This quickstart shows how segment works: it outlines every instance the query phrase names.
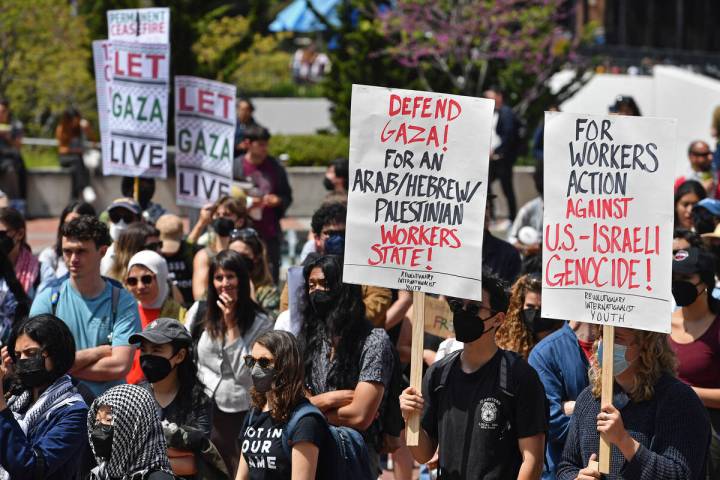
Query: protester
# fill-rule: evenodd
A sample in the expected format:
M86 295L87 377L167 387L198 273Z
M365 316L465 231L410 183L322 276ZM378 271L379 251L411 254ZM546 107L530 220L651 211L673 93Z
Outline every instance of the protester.
M691 386L708 411L712 429L712 439L708 463L708 478L720 478L720 368L718 368L718 358L720 354L720 302L710 294L715 287L715 271L716 259L708 252L700 248L692 247L674 252L672 290L675 302L679 308L673 312L669 343L678 358L678 378Z
M341 198L347 199L349 187L349 159L340 157L335 159L328 165L323 182L323 186L328 192L328 196L332 196L334 200Z
M143 220L154 225L157 221L159 217L167 213L167 210L161 205L152 201L156 188L156 182L154 178L140 177L122 177L121 184L121 192L124 197L136 199L138 203L140 207ZM136 180L138 184L138 194L136 198L135 193L135 184Z
M514 221L508 234L508 242L517 248L523 255L528 256L534 255L540 253L543 235L543 215L544 211L543 200L543 168L540 166L535 169L533 177L538 196L521 207Z
M424 377L422 395L410 386L400 395L400 404L405 420L414 414L422 414L418 446L409 448L419 463L425 463L431 459L439 445L439 467L444 478L516 478L539 479L543 468L543 455L547 425L547 410L544 390L536 372L516 354L499 349L495 343L495 332L504 320L508 302L501 280L484 269L482 275L482 302L457 299L450 299L456 337L465 344L462 350L451 354L430 367Z
M614 103L608 107L609 113L613 114L631 116L641 116L641 112L635 100L632 96L622 95L616 96L616 98Z
M280 249L282 234L280 223L292 201L292 192L285 169L276 159L268 154L268 143L270 136L269 132L261 127L255 126L247 128L244 132L243 146L246 152L241 161L235 162L233 176L237 179L243 179L248 178L253 182L261 208L260 212L261 217L254 222L254 226L259 233L266 246L273 280L278 281L280 262Z
M718 198L718 184L717 179L712 169L713 154L709 146L706 142L699 140L692 141L688 148L688 158L689 164L684 173L675 179L675 187L677 189L682 184L687 181L692 180L699 182L703 187L708 197L713 198Z
M528 359L531 351L538 342L562 326L564 322L547 318L541 315L542 298L541 293L542 284L541 277L535 274L521 276L513 286L506 318L496 331L496 343L499 348L517 353L524 359Z
M0 345L5 345L8 338L14 325L27 317L31 304L31 300L16 277L13 264L8 256L13 247L11 241L7 235L0 232Z
M280 300L280 293L274 283L270 274L265 247L257 232L250 228L231 231L229 248L241 254L245 261L253 285L255 300L273 319L277 317Z
M720 223L720 200L713 198L705 198L696 204L691 213L693 226L693 230L699 235L702 235L713 232Z
M87 215L96 216L96 211L90 204L78 201L71 201L63 210L60 216L60 220L55 245L42 250L38 257L40 263L42 268L46 268L53 272L56 279L64 278L68 273L68 269L64 262L62 255L62 229L65 224L82 215Z
M522 262L518 250L509 243L493 235L489 228L491 217L490 212L492 200L497 196L489 192L486 204L485 221L482 248L482 264L508 284L514 283L521 271Z
M189 305L193 302L192 289L192 279L194 254L192 246L183 239L184 226L181 218L175 215L169 214L164 214L156 221L155 226L159 232L159 239L162 244L160 250L167 263L169 272L169 277L174 285L179 289L183 299L183 305Z
M94 401L88 412L87 427L91 447L98 464L90 473L90 480L108 480L121 479L144 480L174 480L167 454L167 448L155 400L147 389L134 385L120 385L110 389Z
M31 308L31 316L47 313L54 313L69 326L77 348L71 375L91 390L94 395L98 395L114 385L122 383L132 364L133 348L128 342L129 336L141 329L136 302L130 293L100 275L100 263L110 243L108 227L93 216L81 216L64 225L62 232L62 247L64 260L69 270L69 278L56 287L46 289L37 296Z
M100 215L101 220L107 215L107 221L112 242L109 248L106 256L103 260L101 270L103 274L107 274L113 264L115 253L115 243L120 239L120 234L126 230L133 223L141 221L141 211L139 205L131 198L123 198L115 199L104 213Z
M368 446L371 472L380 474L378 452L382 447L380 425L375 421L393 372L393 360L392 344L383 328L374 328L366 318L360 287L342 282L342 265L336 256L327 255L318 257L304 266L303 273L306 285L302 300L304 321L299 338L303 347L305 367L305 382L311 394L310 401L325 414L330 424L353 428L363 433Z
M0 208L0 240L5 246L4 250L8 252L7 256L13 266L16 277L29 297L34 298L36 292L42 289L45 284L52 279L53 275L49 268L42 268L38 260L32 252L31 248L27 242L27 233L25 219L19 211L11 207Z
M674 198L674 227L689 230L693 230L692 213L693 207L700 201L706 197L706 191L698 181L690 180L683 183L676 188Z
M334 463L338 456L325 419L316 408L300 416L299 408L310 409L304 393L304 366L298 343L291 333L279 331L271 331L263 334L254 343L251 354L245 357L246 366L251 370L253 385L251 392L253 405L242 433L242 456L236 480L263 479L332 479ZM292 431L288 428L293 419L295 423ZM266 436L261 432L273 432Z
M517 212L516 199L513 187L513 167L517 158L519 142L519 122L513 111L504 101L504 95L498 88L492 87L484 92L483 96L495 101L495 126L493 134L497 136L499 141L493 145L490 158L489 177L489 185L497 179L500 181L502 189L508 205L508 213L510 222L514 221Z
M77 477L80 466L78 460L85 450L87 442L85 426L88 408L67 374L73 364L75 356L75 342L67 326L59 319L51 315L41 315L22 321L16 325L3 353L3 361L0 367L0 451L0 478L23 479L27 478L64 480ZM6 397L2 390L7 376L15 374L17 381Z
M315 43L311 41L308 45L303 48L298 49L293 56L292 67L292 75L295 82L299 84L307 84L318 83L330 69L330 61L328 56L322 52L318 52Z
M313 253L321 255L328 254L339 256L344 256L347 209L346 205L337 202L322 205L319 209L314 212L311 221L311 227L313 234ZM365 306L365 315L374 327L384 327L387 313L392 301L392 294L389 289L362 284L361 289L363 302ZM288 291L287 283L281 293L280 312L287 310L289 306ZM299 331L300 327L293 324L289 329Z
M561 460L557 468L557 480L594 479L602 478L596 466L589 463L597 460L598 445L601 436L611 444L610 473L609 478L646 478L656 480L700 480L705 478L705 464L710 432L708 417L700 401L691 388L674 377L675 356L667 341L667 334L615 327L613 370L615 382L613 403L601 406L600 397L602 388L601 367L602 352L599 344L597 355L600 365L595 364L590 372L590 385L578 396Z
M259 335L272 328L272 321L252 299L250 293L250 278L242 256L234 251L223 251L214 257L210 265L207 302L196 302L188 313L186 322L197 345L198 359L198 375L205 387L205 392L215 403L213 411L213 427L211 441L217 446L231 476L235 475L239 460L239 449L238 438L246 413L250 407L250 393L251 381L250 372L243 362L244 356L250 353L250 348Z
M69 107L63 113L55 132L55 136L58 142L59 162L61 166L70 170L71 176L71 200L82 199L87 202L93 202L96 196L90 182L90 173L85 165L83 158L85 141L93 139L94 135L88 121L81 116L80 112L73 107Z
M247 223L247 203L229 196L223 196L214 205L207 205L201 210L199 220L188 236L188 242L192 244L205 245L205 247L196 253L193 262L192 290L194 299L199 300L205 297L210 264L215 256L220 252L228 248L230 233L235 229L240 229L245 227ZM209 225L211 230L203 241L199 235Z
M182 323L185 319L186 310L172 298L168 275L168 269L165 259L155 251L143 250L134 255L129 262L124 283L126 287L133 295L138 303L138 309L142 328L146 328L151 323L161 317L174 319ZM128 383L137 384L143 380L143 374L140 361L140 352L136 350L133 365L126 378Z
M234 159L245 154L246 150L243 145L245 138L244 131L251 127L260 127L253 116L255 108L252 102L249 98L241 97L236 100L236 117L237 115L236 128L234 138Z
M106 275L120 282L124 282L127 275L130 259L139 252L145 250L157 251L159 248L159 231L151 225L143 222L134 222L127 227L113 244L112 261L108 269L108 261L109 255L105 256L101 265L101 272Z
M24 130L22 122L14 118L11 112L8 99L0 99L0 171L3 171L3 165L7 162L17 175L18 191L19 199L24 203L27 199L27 169L21 153L22 141L24 134Z
M588 323L571 321L538 342L530 353L528 362L537 372L543 384L549 405L549 423L543 480L551 480L555 479L557 465L560 460L567 436L569 423L574 410L576 398L589 384L588 376L589 362L591 356L596 327Z
M142 383L153 395L159 408L165 437L168 447L168 456L174 474L185 479L204 479L228 477L222 460L213 464L213 453L216 460L220 458L215 448L209 441L211 427L212 403L204 392L204 388L197 376L197 369L192 350L192 339L188 331L175 319L161 317L146 326L143 332L132 335L129 341L134 344L140 343L140 364L147 383Z

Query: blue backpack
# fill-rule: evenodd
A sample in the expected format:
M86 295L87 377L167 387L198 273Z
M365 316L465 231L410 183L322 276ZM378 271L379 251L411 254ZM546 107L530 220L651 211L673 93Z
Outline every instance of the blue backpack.
M339 427L327 424L326 418L320 410L309 402L303 402L293 411L283 432L282 443L286 455L291 459L291 448L288 441L301 419L307 416L314 416L328 426L332 438L336 446L337 455L335 463L333 478L359 480L376 480L377 476L370 471L367 447L363 438L360 433L350 427Z

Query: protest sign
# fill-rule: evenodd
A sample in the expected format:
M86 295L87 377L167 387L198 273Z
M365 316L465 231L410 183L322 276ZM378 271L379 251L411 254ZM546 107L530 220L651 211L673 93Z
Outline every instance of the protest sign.
M350 187L346 232L344 282L442 294L481 300L481 262L493 102L489 100L436 93L353 85L352 96L350 146Z
M110 42L106 40L97 40L92 42L95 77L99 127L101 142L102 158L110 158L110 142L108 125L110 89L112 77L112 69L110 59Z
M543 273L543 317L670 333L673 209L673 175L676 156L676 120L622 116L598 116L547 112L545 119L545 134Z
M424 298L425 305L424 326L424 332L443 338L455 337L453 326L453 317L452 312L446 300L427 295ZM407 313L408 318L412 318L414 314L412 305Z
M123 41L146 43L169 43L170 21L170 12L169 8L145 8L141 9L131 9L111 10L107 12L108 30L108 38L112 41L118 40Z
M223 195L229 195L232 184L232 174L235 126L236 122L235 105L236 86L189 76L175 76L175 124L177 184L177 204L199 208L210 202L214 202Z
M166 168L167 119L169 82L169 53L167 44L149 44L113 41L111 45L112 79L108 127L110 154L103 157L103 171L105 175L139 176L166 178Z

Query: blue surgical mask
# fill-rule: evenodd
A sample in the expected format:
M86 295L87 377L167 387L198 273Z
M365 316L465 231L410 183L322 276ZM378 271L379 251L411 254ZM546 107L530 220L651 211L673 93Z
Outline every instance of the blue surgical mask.
M630 365L625 355L627 350L627 346L615 343L614 342L613 361L613 375L617 376L623 373ZM602 367L603 347L603 343L601 339L598 345L597 357L600 367Z

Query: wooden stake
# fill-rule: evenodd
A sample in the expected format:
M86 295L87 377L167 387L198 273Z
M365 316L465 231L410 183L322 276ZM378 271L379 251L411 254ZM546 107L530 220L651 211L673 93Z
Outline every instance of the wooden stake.
M613 358L614 354L614 326L608 325L603 325L603 336L602 345L603 349L602 364L602 372L601 383L602 387L601 396L601 406L612 403L613 397L614 374L613 370L614 362ZM610 463L611 445L601 437L598 459L600 473L605 474L610 474Z
M136 176L134 179L133 194L134 200L139 203L139 177Z
M410 376L410 385L420 394L422 385L423 358L424 342L425 306L425 293L415 291L413 295L412 336L411 365ZM420 414L415 414L408 419L406 431L406 442L408 446L417 446L419 441L420 421Z

